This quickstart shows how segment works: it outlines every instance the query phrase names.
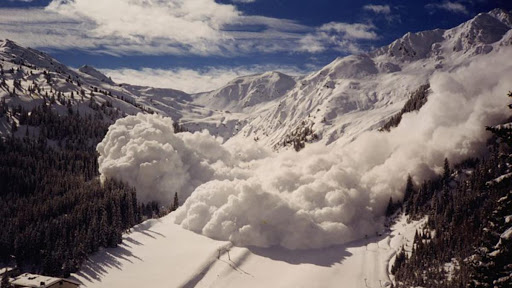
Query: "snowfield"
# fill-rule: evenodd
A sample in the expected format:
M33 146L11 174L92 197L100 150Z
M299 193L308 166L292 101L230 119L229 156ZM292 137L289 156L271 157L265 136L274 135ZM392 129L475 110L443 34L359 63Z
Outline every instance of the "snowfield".
M94 255L83 266L79 273L73 274L73 278L83 283L83 287L278 287L351 287L358 288L390 286L389 265L399 248L406 244L406 250L410 250L415 231L423 226L425 220L408 223L404 215L394 225L380 236L372 235L365 239L342 245L313 250L288 250L278 247L265 248L251 247L235 247L229 242L213 240L186 230L175 224L173 213L158 220L149 220L135 227L124 236L123 243L117 248L103 250Z

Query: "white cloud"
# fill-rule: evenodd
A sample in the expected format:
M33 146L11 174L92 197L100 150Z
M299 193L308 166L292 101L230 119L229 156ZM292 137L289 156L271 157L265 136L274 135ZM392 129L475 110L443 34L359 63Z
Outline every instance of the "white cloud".
M206 132L172 134L171 120L157 115L137 115L118 120L109 130L104 140L98 146L100 171L103 177L117 177L137 187L138 197L144 201L159 200L169 204L176 191L184 203L175 214L175 221L186 228L213 238L232 241L237 245L271 246L278 245L292 249L318 248L343 243L373 234L381 228L384 211L390 196L397 200L402 197L406 177L409 172L418 183L442 171L443 160L447 156L453 164L484 149L487 135L485 126L504 120L510 116L506 94L510 88L512 48L504 48L498 53L484 56L454 71L435 73L430 79L432 92L427 103L417 112L405 114L400 125L389 133L371 132L363 134L348 145L334 145L312 144L299 152L285 151L278 154L260 147L252 140L232 140L222 145Z
M211 0L113 0L109 1L97 0L54 0L44 9L0 9L0 37L8 38L26 46L59 49L78 48L94 53L106 53L114 55L139 54L162 55L166 54L181 55L211 55L234 56L255 52L263 53L309 51L301 48L301 39L313 31L322 31L323 27L309 27L290 20L258 16L243 15L234 5L221 4ZM340 30L331 30L327 33L332 37L343 40L347 44L335 46L338 50L344 47L355 46L361 38L354 34L359 31ZM362 24L346 24L356 26Z
M371 11L378 14L386 14L386 15L391 13L391 9L389 5L375 5L369 4L369 5L362 6L364 10Z
M462 4L457 2L445 1L446 2L438 3L431 3L426 5L427 8L432 10L437 9L439 9L447 11L454 13L466 14L470 14L466 7Z
M72 1L60 0L54 0L45 10L57 13L79 21L93 23L95 28L89 32L91 36L99 38L119 38L123 40L137 43L159 41L158 39L165 39L174 46L179 47L183 46L196 49L199 54L205 53L208 48L219 46L219 42L230 38L221 31L222 27L240 16L240 14L233 5L222 5L210 0L174 0L170 1L158 0L149 1L141 0L111 0L107 1L99 0L76 0Z
M343 34L345 39L364 39L369 40L377 38L377 34L372 30L376 28L372 25L364 24L351 24L334 22L330 22L321 26L319 30L323 32L335 32L338 34Z
M162 88L170 88L180 90L189 93L194 93L208 91L216 89L227 83L237 77L272 71L278 71L290 75L299 75L307 72L291 66L259 65L254 66L232 67L211 67L197 70L181 68L177 69L163 69L143 68L138 70L132 69L102 69L102 72L111 77L116 83L128 83L138 85Z
M310 33L305 36L299 41L301 50L313 53L323 52L328 49L334 49L340 51L347 51L353 53L357 53L361 52L361 48L356 40L374 40L379 38L375 31L375 26L368 24L362 24L358 23L354 24L335 22L331 22L318 27L314 33Z

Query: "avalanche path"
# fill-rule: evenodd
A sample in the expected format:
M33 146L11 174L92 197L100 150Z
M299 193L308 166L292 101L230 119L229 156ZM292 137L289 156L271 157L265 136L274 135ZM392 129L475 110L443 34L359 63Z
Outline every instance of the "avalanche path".
M117 248L104 249L91 257L82 267L81 271L72 277L83 283L83 287L205 287L341 287L367 288L390 286L392 280L389 275L390 261L394 261L394 256L400 247L411 243L416 230L423 225L424 221L407 223L406 218L402 216L390 229L381 235L372 235L367 238L346 244L323 249L307 250L288 250L278 247L265 248L253 247L235 247L229 242L213 240L184 229L174 223L172 214L157 220L149 220L135 227L125 235L123 243Z

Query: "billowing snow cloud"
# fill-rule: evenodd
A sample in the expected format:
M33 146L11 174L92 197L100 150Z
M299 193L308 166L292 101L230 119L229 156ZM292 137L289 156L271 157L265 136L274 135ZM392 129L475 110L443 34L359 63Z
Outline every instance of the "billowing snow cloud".
M272 246L277 245L292 249L319 248L351 241L379 231L385 207L390 196L401 199L407 173L413 175L416 181L421 181L441 172L444 158L448 157L454 163L481 151L488 135L484 126L499 122L509 115L506 93L511 88L512 68L507 59L512 59L512 49L498 54L486 56L454 71L434 74L430 80L432 92L428 101L419 112L405 114L400 126L388 133L368 132L347 145L332 144L328 146L319 143L308 146L300 152L286 151L275 153L258 146L251 140L233 140L222 144L205 132L173 134L170 119L157 116L140 114L119 120L110 129L103 142L98 146L101 177L116 177L134 185L141 201L157 200L170 202L176 190L183 204L175 214L175 221L185 228L216 239L229 240L238 245Z
M232 163L231 155L223 148L217 140L205 132L191 134L187 133L179 134L174 134L171 119L158 116L140 114L121 119L111 126L105 138L97 147L99 154L99 169L102 179L112 177L120 179L128 183L137 189L139 200L144 202L155 200L165 204L170 203L176 191L181 199L186 199L195 188L201 184L211 180L224 177L216 172L216 166L229 167Z

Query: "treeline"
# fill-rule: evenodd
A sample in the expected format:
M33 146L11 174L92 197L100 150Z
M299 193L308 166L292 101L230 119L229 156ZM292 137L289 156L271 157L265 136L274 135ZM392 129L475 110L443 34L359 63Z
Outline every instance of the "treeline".
M96 144L102 140L108 130L109 125L109 121L105 121L103 111L98 109L94 114L89 113L82 117L79 112L70 108L67 115L60 115L49 106L44 103L28 111L21 106L15 107L11 109L12 116L17 118L20 126L25 124L25 136L29 137L36 136L42 140L47 139L56 141L60 147L70 150L95 150ZM27 126L37 127L38 135L31 135Z
M42 107L36 107L28 114L23 109L13 112L17 121L25 124L19 129L28 129L29 125L35 127L31 131L20 137L10 136L0 139L0 228L0 262L16 265L23 271L40 273L53 276L66 276L78 270L87 255L96 251L101 247L116 247L121 241L123 232L148 217L156 217L160 213L158 203L143 205L138 203L134 189L120 182L109 179L102 184L99 180L97 159L98 155L94 148L106 133L108 124L93 114L82 117L77 113L60 116L49 109Z
M392 127L397 127L401 121L403 114L408 113L414 111L418 111L427 101L430 85L426 84L419 87L419 89L412 93L412 94L399 113L392 116L380 129L380 131L390 131Z
M512 239L501 236L508 229L512 229L512 216L508 221L506 216L512 215L512 143L509 139L512 131L509 127L507 132L501 128L498 136L490 140L490 156L486 160L470 159L451 169L447 161L445 163L444 173L436 179L424 182L420 187L415 187L408 181L404 202L405 212L413 219L428 217L427 226L421 231L417 231L410 256L403 252L398 253L391 272L395 275L396 287L512 287ZM491 132L497 130L490 128Z

